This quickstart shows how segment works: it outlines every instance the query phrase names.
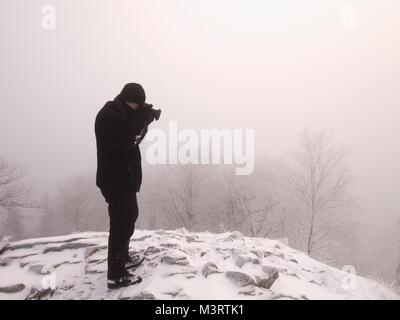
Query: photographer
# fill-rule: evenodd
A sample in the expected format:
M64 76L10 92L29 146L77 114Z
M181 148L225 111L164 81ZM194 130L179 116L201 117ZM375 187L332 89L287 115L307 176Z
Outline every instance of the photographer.
M129 251L130 239L134 232L135 224L138 217L138 208L136 194L140 189L142 178L141 157L139 145L147 132L148 125L154 120L158 120L161 111L153 109L151 105L145 103L146 99L145 91L141 85L136 83L128 83L113 101L108 101L98 113L95 122L95 130L97 150L97 167L96 184L100 189L108 205L110 224L108 244L108 270L107 275L109 288L117 288L140 282L140 278L128 272L127 269L135 266L142 262L143 258L138 255L130 256Z

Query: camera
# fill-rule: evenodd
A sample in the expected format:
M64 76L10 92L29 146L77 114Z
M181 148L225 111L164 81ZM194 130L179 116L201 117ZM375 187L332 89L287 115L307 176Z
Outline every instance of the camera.
M159 120L161 112L162 111L158 109L154 109L152 104L150 104L144 103L142 107L143 112L149 116L149 117L153 117L155 120Z

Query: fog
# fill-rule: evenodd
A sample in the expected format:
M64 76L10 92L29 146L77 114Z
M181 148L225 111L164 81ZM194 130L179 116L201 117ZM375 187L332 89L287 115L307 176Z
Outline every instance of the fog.
M1 153L7 160L25 164L38 192L52 192L63 179L77 174L96 170L96 151L94 131L94 117L106 101L113 99L127 82L139 82L145 87L148 102L162 109L162 118L151 127L167 129L169 120L176 120L179 128L239 128L255 130L255 156L281 157L297 144L303 129L332 131L335 142L350 151L347 163L354 178L354 193L361 203L363 215L390 225L392 221L389 217L399 216L400 182L400 94L400 37L399 3L395 0L333 1L329 0L277 1L182 1L173 0L165 1L76 1L2 0L0 6L1 40L0 63L0 139ZM56 30L42 29L42 6L52 4L56 10ZM349 5L352 20L349 28Z

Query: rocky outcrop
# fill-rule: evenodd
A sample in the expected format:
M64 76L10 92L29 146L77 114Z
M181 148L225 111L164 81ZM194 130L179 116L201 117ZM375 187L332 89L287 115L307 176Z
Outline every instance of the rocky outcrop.
M236 232L229 232L221 234L203 233L190 233L182 229L171 231L145 231L137 230L130 244L131 252L142 252L146 260L132 272L144 279L140 284L117 290L107 290L107 233L85 233L68 236L9 242L3 240L0 244L0 299L118 299L131 300L174 299L289 299L300 300L324 298L343 299L398 299L398 296L373 281L359 277L357 279L360 290L351 291L343 289L341 279L345 276L349 277L341 271L318 262L304 254L286 246L284 241L277 241L264 238L248 238Z

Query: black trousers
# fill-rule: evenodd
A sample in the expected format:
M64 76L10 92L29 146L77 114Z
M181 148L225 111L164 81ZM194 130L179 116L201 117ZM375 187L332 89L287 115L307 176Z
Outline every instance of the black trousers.
M124 267L129 255L129 247L130 239L134 232L135 228L135 224L138 217L138 207L136 193L135 191L131 191L123 193L109 193L102 190L101 191L108 205L108 210L110 221L108 244L108 271L107 273L108 279L113 279L121 277L124 272Z

